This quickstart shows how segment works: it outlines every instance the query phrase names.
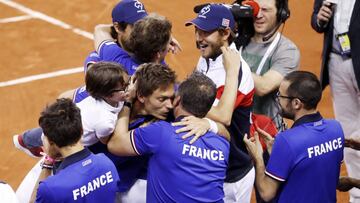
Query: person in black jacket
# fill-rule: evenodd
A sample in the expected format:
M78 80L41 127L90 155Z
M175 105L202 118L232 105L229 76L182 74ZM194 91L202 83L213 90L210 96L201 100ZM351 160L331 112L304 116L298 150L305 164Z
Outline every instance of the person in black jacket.
M322 57L321 81L323 90L329 83L332 93L336 120L339 120L344 130L346 138L350 138L360 134L360 101L360 35L360 0L315 0L314 5L311 22L313 29L319 33L324 33L324 43ZM360 152L347 148L344 152L347 171L350 177L360 178ZM360 202L360 189L352 189L350 192L350 202Z

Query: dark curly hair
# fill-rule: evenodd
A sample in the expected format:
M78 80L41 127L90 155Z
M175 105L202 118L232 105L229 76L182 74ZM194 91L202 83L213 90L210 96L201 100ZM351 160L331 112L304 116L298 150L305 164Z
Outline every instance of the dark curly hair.
M126 41L126 46L130 49L129 51L133 53L141 62L145 63L152 62L155 56L158 52L165 51L167 47L171 37L171 32L172 26L171 22L164 17L156 14L151 14L146 17L136 22L130 35L127 43Z
M71 146L79 141L82 135L82 124L80 110L70 99L61 98L63 99L57 99L56 102L46 107L41 114L39 120L39 124L42 129L44 134L49 140L53 142L59 147Z

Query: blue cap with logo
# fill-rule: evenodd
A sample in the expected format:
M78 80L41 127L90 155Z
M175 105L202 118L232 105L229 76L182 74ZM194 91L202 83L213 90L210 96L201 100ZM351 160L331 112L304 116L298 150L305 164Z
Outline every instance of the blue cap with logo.
M187 26L191 25L195 25L197 27L201 30L209 32L220 28L227 28L234 29L235 23L235 21L230 9L223 5L219 4L210 4L203 7L198 14L197 18L194 19L190 21L185 24Z
M112 13L112 18L113 22L124 22L129 24L133 24L137 21L147 16L147 13L144 6L140 1L136 0L122 0L113 8Z

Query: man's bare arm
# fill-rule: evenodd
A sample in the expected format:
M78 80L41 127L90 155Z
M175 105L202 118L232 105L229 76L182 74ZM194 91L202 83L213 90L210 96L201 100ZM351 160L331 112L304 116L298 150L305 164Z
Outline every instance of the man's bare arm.
M227 126L230 125L237 95L238 85L238 75L240 70L241 64L241 59L239 53L235 50L233 50L228 47L222 47L221 49L223 53L223 59L224 67L226 71L226 77L224 91L221 97L217 106L213 106L208 113L206 117L207 117L213 120L221 123Z
M255 183L257 188L260 195L265 201L269 201L273 199L275 196L279 187L281 182L278 181L270 177L265 174L265 165L262 156L263 152L261 144L259 140L259 136L257 132L256 131L254 137L253 137L249 139L246 134L243 139L246 145L246 147L254 162L255 168Z
M96 25L94 31L94 42L95 50L99 53L100 44L104 41L109 40L114 40L111 35L110 33L111 31L111 24L98 24L100 25Z
M107 144L108 150L115 155L122 156L132 156L137 155L131 143L130 136L131 131L128 130L129 122L130 109L128 106L124 106L121 111L113 134Z
M337 187L337 188L339 191L346 192L355 187L356 188L360 189L360 179L358 179L350 177L340 177L339 180Z
M189 137L193 136L189 143L192 144L209 130L223 137L229 141L230 141L230 134L224 125L218 122L215 122L209 119L203 118L198 118L194 116L187 116L180 121L178 122L172 123L173 126L183 126L183 127L176 130L176 133L188 132L182 136L183 139L187 139ZM211 126L211 121L214 126ZM212 129L213 127L217 129Z
M252 73L255 85L255 94L259 96L264 96L278 89L283 78L283 77L278 71L272 70L268 70L264 75L260 76L254 73Z
M348 147L356 150L360 150L360 137L353 137L351 138L345 138L345 147Z

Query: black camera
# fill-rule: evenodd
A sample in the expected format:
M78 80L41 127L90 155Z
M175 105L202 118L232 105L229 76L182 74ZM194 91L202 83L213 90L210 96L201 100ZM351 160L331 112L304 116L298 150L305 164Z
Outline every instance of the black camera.
M235 20L238 21L245 18L253 18L254 16L254 11L252 7L251 6L247 6L239 5L238 3L234 3L234 4L229 5L231 11L233 15Z
M254 14L253 8L249 6L243 6L236 2L232 3L234 4L222 4L230 9L233 15L235 20L237 21L243 18L252 18ZM208 3L204 4L201 4L194 7L194 11L195 13L199 13L203 7L204 7L211 4L212 3Z
M251 37L253 37L255 32L253 24L254 22L254 12L257 12L250 6L245 5L241 5L242 0L238 0L231 4L221 4L229 8L237 24L235 32L236 36L234 40L235 45L238 49L242 46L246 46L250 41ZM194 7L194 11L195 13L199 13L203 7L207 6L208 5L212 3L207 3L205 4L201 4Z

